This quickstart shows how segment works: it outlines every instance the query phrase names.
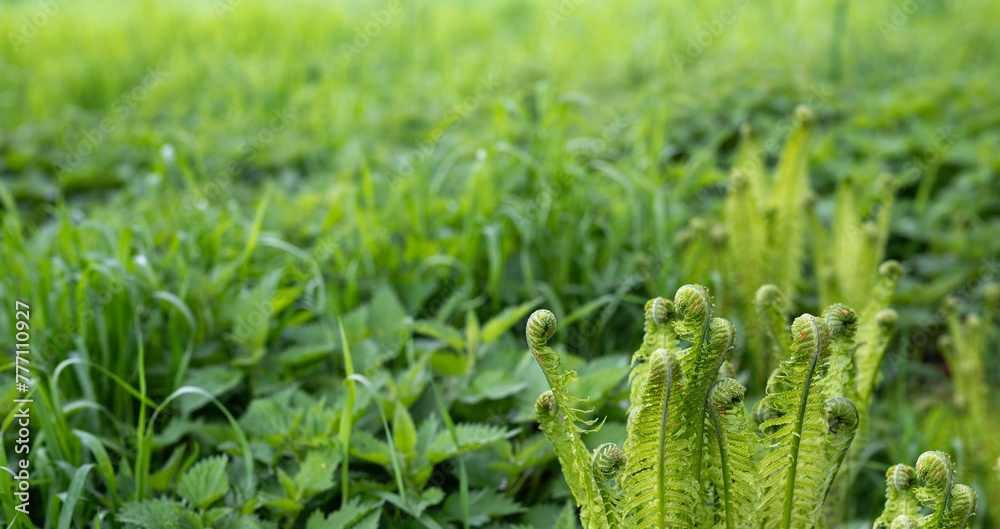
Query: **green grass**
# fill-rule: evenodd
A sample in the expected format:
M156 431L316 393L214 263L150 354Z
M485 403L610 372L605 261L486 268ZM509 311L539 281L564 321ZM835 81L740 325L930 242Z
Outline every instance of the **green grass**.
M321 527L328 513L397 528L518 522L549 528L567 498L552 454L531 419L533 400L545 385L517 333L524 320L488 322L503 309L533 300L554 311L582 388L599 407L611 440L624 418L616 406L646 299L698 281L724 301L728 292L718 266L703 266L679 234L695 218L718 219L742 124L754 127L772 168L798 104L807 104L817 117L808 163L818 218L831 221L837 182L849 174L861 194L874 197L880 173L902 176L886 252L908 271L896 297L901 336L886 362L862 484L879 489L881 468L931 449L956 451L934 417L948 412L951 393L935 343L944 326L934 316L945 294L956 293L974 305L1000 249L998 54L1000 6L984 0L952 4L928 0L885 35L897 5L890 2L640 2L406 2L384 22L389 3L246 2L67 2L52 10L37 2L0 1L0 264L0 342L5 364L13 362L13 299L30 302L34 385L32 515L14 527L52 527L76 498L71 526L112 526L128 500L160 498L146 507L172 509L184 474L207 457L226 454L229 491L214 505L289 527ZM408 452L390 443L370 393L343 385L352 370L372 382L390 419L399 405L409 410L418 439ZM11 365L0 378L0 416L10 418L16 393ZM873 519L881 495L861 489L851 519ZM815 282L808 276L797 301L800 311L819 310ZM379 33L354 54L344 50L374 19ZM13 515L12 482L0 477L6 523ZM302 473L319 458L330 467L330 475ZM3 430L7 464L16 433ZM987 380L997 381L999 365L987 365Z

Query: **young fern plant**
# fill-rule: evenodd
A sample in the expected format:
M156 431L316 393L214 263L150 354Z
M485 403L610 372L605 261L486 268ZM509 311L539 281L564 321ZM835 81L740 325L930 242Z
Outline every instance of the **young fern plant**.
M894 200L899 182L888 176L879 177L873 186L863 186L848 176L839 181L833 214L827 223L816 212L816 197L811 188L808 172L809 145L815 118L809 107L801 106L795 109L793 124L772 172L767 169L768 150L748 125L741 128L739 143L719 220L694 219L678 235L677 245L685 247L683 267L688 277L703 278L722 276L724 289L723 305L746 332L748 359L752 382L762 384L780 360L766 342L766 334L753 310L755 295L763 284L775 283L785 295L785 310L798 300L803 287L807 263L812 263L820 306L828 306L838 301L857 308L866 317L867 305L873 301L872 292L884 282L879 264L884 258Z
M916 468L901 464L889 468L886 474L886 500L883 512L874 524L875 529L962 529L968 526L977 509L978 501L976 493L967 485L955 483L955 472L948 454L937 451L928 451L919 457Z
M726 320L714 316L711 296L703 286L687 285L678 290L673 300L658 297L648 302L645 309L645 337L633 357L626 438L622 444L608 443L589 453L580 437L592 423L576 405L581 401L566 389L576 374L562 371L558 356L547 344L555 329L555 317L547 309L534 312L527 325L527 341L551 388L536 403L536 418L555 451L579 510L584 529L722 528L823 527L822 504L858 428L859 412L851 400L833 392L842 387L830 360L851 349L857 319L853 311L837 304L822 319L807 314L796 319L787 335L785 358L768 383L768 395L756 410L756 425L743 404L745 388L733 378L726 360L736 341L735 328Z
M1000 476L991 475L1000 467L992 468L1000 455L1000 441L996 434L1000 429L1000 418L995 411L998 400L991 384L990 366L995 365L996 351L995 339L996 331L994 324L1000 303L1000 285L988 282L983 288L983 297L981 311L964 315L960 313L957 299L947 298L943 305L943 312L949 333L939 339L939 346L950 371L953 389L953 407L957 430L968 450L967 469L976 474L977 481L983 485L986 504L993 508L986 510L986 515L994 526L1000 526Z

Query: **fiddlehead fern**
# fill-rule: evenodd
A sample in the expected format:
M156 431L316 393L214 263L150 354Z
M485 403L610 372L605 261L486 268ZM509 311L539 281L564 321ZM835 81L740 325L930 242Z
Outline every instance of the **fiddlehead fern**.
M710 410L717 444L709 445L715 449L710 451L710 465L720 469L718 475L713 477L713 486L721 501L715 510L722 513L722 519L727 529L739 527L755 527L757 523L755 506L759 492L756 475L757 470L754 458L757 445L757 437L750 428L750 422L743 404L745 388L733 378L723 378L716 382L712 389Z
M889 468L886 474L886 501L882 515L875 521L874 528L889 528L893 520L901 516L916 517L919 511L919 505L915 494L916 482L916 472L914 468L903 464L898 464Z
M791 345L791 337L788 325L788 316L789 304L784 295L776 285L767 284L760 287L756 292L754 304L758 323L754 326L758 352L764 357L760 362L765 370L762 374L770 372L779 361L786 359Z
M559 355L546 344L556 329L556 318L550 311L542 309L534 312L528 320L526 335L530 350L549 384L551 391L545 393L536 402L535 411L542 430L554 448L571 491L581 509L581 518L587 527L592 516L604 520L603 503L599 498L591 469L591 460L589 452L580 438L581 423L588 425L594 422L582 420L583 411L574 408L578 400L569 394L567 385L577 377L574 371L562 372Z
M774 212L770 225L769 241L771 252L769 261L772 266L770 277L779 278L779 285L782 291L794 298L802 275L802 263L804 255L806 228L804 205L809 189L807 166L808 147L814 115L808 107L800 106L795 109L796 127L789 137L781 153L770 194L769 208Z
M916 490L916 497L921 504L931 508L933 512L920 519L920 525L931 528L939 527L942 519L949 504L954 481L954 469L948 454L938 451L923 453L918 460L916 466L917 476L925 485Z
M951 529L963 529L968 525L970 520L975 513L978 505L978 498L971 488L964 484L956 484L953 488L951 496L951 504L946 514L942 520L942 526Z
M787 389L767 395L765 406L772 406L781 416L762 425L762 429L777 425L778 429L767 437L773 448L764 458L760 466L761 480L764 490L761 504L763 516L773 524L780 524L781 529L789 529L794 518L797 527L811 525L811 512L824 494L821 490L823 462L822 438L823 428L820 412L824 401L823 379L819 376L821 369L829 354L830 333L824 321L809 315L803 315L795 320L792 327L793 341L790 360L783 361L776 376ZM797 473L801 465L803 473Z
M911 516L901 515L891 522L891 529L926 529L920 522L918 518Z
M610 529L621 529L624 522L621 517L620 510L622 503L621 476L627 462L624 453L615 443L605 443L597 448L594 453L592 470L604 504L604 509Z
M827 395L831 398L844 395L853 390L851 383L854 377L854 359L855 337L858 324L858 316L855 311L841 304L835 304L828 308L824 315L824 321L831 333L831 344L830 365L827 375Z
M835 397L828 400L823 408L822 413L827 429L827 435L824 444L828 462L823 471L822 499L815 506L813 521L816 526L820 524L819 517L822 513L822 507L853 441L859 426L860 418L858 410L854 403L845 397Z
M892 310L887 308L903 272L902 268L898 262L890 260L882 264L879 269L879 277L868 303L862 311L857 340L855 390L857 403L863 410L868 408L871 396L877 383L878 372L884 356L898 323L898 315Z
M901 528L911 527L923 529L963 529L967 527L978 506L978 497L971 488L963 484L955 483L955 475L949 454L932 450L921 455L915 469L901 464L891 467L887 473L886 503L884 511L875 522L875 528ZM930 509L931 513L918 517L921 506ZM916 488L917 480L924 484Z
M642 347L633 355L632 389L625 441L621 449L609 442L583 460L584 449L579 437L584 413L574 407L578 401L565 390L575 374L562 372L557 355L546 345L555 328L555 318L547 311L537 311L528 324L528 343L552 388L536 402L536 414L559 459L586 528L657 529L668 527L791 527L816 527L821 507L858 428L859 411L849 399L836 395L829 399L831 380L838 380L839 387L851 385L832 375L831 360L838 355L849 358L858 315L842 305L833 305L821 319L806 314L796 319L789 332L779 325L784 316L774 318L774 328L788 338L788 355L767 383L767 395L754 410L768 452L758 466L756 455L761 439L753 430L743 400L744 390L725 358L737 340L732 324L712 315L712 300L704 287L689 285L679 289L673 302L659 297L646 304L646 336ZM766 303L775 306L777 290L764 289ZM843 372L850 376L850 366L843 366Z
M641 403L629 416L627 436L624 447L627 456L622 485L624 493L623 513L629 528L642 528L665 527L666 523L688 526L694 525L692 513L696 499L695 494L697 484L686 471L685 465L675 463L689 460L691 456L690 435L674 414L681 400L683 371L674 355L661 349L654 352L649 361L649 371L641 391Z
M672 350L676 349L677 336L673 329L672 322L675 317L676 311L673 301L662 297L658 297L648 301L645 306L644 317L644 338L639 350L634 353L632 359L632 369L629 376L629 381L632 387L629 412L640 403L639 392L642 387L648 368L647 362L652 353L659 349Z

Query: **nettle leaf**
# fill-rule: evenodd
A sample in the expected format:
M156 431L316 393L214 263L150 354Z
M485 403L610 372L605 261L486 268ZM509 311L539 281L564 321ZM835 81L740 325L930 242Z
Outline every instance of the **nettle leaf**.
M575 510L571 502L568 502L564 508L560 513L552 529L577 529L576 515Z
M469 493L469 511L470 515L469 522L471 526L479 526L488 523L491 518L499 518L510 515L525 512L525 508L512 499L498 492L486 489ZM462 515L460 494L455 493L450 495L445 503L444 509L450 520L461 521Z
M406 310L391 287L383 283L376 291L371 301L369 315L371 328L374 334L381 336L388 335L399 329L407 316Z
M176 527L180 519L180 514L187 509L185 505L179 501L162 498L144 500L140 502L131 502L124 505L119 511L116 517L118 522L134 525L144 529L164 529Z
M527 382L519 380L504 370L496 369L481 372L477 375L469 389L460 396L460 402L467 404L475 404L484 400L499 400L520 392L528 386Z
M191 468L181 479L177 491L178 495L200 509L204 509L224 496L228 490L229 486L228 478L226 474L226 467L229 459L225 456L216 456L218 457L204 459Z
M457 351L462 352L464 349L464 340L459 331L454 328L439 322L431 320L420 320L414 322L411 326L413 332L421 334L435 338L444 342Z
M393 416L392 427L395 446L398 450L404 454L413 454L417 441L417 432L411 416L405 406L397 403Z
M536 298L522 304L504 309L503 311L489 320L482 328L481 338L482 342L488 344L497 340L502 334L510 329L522 319L542 301L542 298Z
M184 456L187 451L187 444L182 444L175 447L167 461L160 470L149 475L148 481L149 485L155 490L159 492L165 492L172 484L175 477L178 473L178 469L184 462ZM189 457L196 457L198 453L194 453Z
M383 466L387 466L390 464L389 447L387 443L364 431L356 431L351 433L351 455L360 459Z
M462 374L466 372L468 364L468 357L442 351L438 351L433 354L431 360L431 365L433 369L443 374L453 376Z
M481 448L506 437L510 432L501 426L485 424L457 424L456 429L460 452L464 452ZM453 441L448 431L441 431L429 447L427 458L432 463L437 463L458 453L455 449Z
M342 457L340 453L331 449L313 450L308 453L293 481L298 491L307 496L311 496L327 490L333 488L335 472L341 462Z
M375 510L381 505L377 502L361 502L356 498L352 498L338 510L325 516L321 511L314 511L307 521L306 529L347 529L351 528L360 529L377 528L381 511Z
M253 401L239 421L248 434L263 437L274 445L279 444L287 437L297 418L297 414L293 413L288 407L272 399L258 399Z
M214 529L270 529L271 525L267 525L263 523L255 516L243 514L245 515L225 517L214 524Z
M586 395L594 402L599 402L625 378L630 372L627 357L616 355L610 355L597 358L587 364L579 370L577 380L570 384L572 394Z
M381 498L402 510L412 517L418 517L422 515L427 508L439 504L444 498L444 493L440 488L434 487L425 489L415 496L408 496L405 501L398 494L381 490L373 490L369 492L377 497Z
M209 526L214 526L218 521L232 513L233 509L226 507L220 507L216 508L210 509L203 514L202 521Z

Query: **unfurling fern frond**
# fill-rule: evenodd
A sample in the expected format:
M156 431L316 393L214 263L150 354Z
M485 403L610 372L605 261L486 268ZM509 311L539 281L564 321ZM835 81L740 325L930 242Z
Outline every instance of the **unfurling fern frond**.
M745 388L733 378L722 378L712 388L710 409L716 442L710 444L708 464L715 494L715 525L728 529L757 527L757 514L755 508L759 493L757 482L757 467L754 459L758 438L753 432L743 402Z
M679 421L676 409L682 401L681 388L684 382L684 374L675 356L661 349L653 353L649 360L649 370L641 391L640 405L634 408L629 418L624 449L627 458L622 480L624 499L622 511L629 529L663 528L667 523L681 527L694 527L693 513L696 497L697 483L687 471L687 466L679 462L690 461L692 436Z
M860 418L858 410L854 403L845 397L833 397L824 405L822 414L827 427L827 436L824 443L827 465L823 471L822 498L816 505L813 513L814 525L821 526L822 507L853 441L859 426Z
M769 371L778 361L786 360L791 344L791 337L787 322L789 306L788 300L777 286L772 284L768 284L760 287L756 292L755 303L758 319L759 334L763 336L762 345L759 349L769 359L767 364Z
M770 260L771 266L769 277L778 278L781 290L791 297L795 298L802 274L802 264L806 243L805 201L809 191L807 167L808 145L811 134L812 113L807 107L801 106L795 110L796 127L789 137L780 156L770 193L771 202L768 206L773 213L769 227Z
M967 527L978 506L978 497L967 485L955 483L955 475L949 454L932 450L921 455L917 462L916 469L903 465L892 466L887 473L886 503L884 511L875 522L875 528L963 529ZM927 515L919 516L921 506L931 510ZM921 488L915 486L918 479L924 484Z
M640 403L639 394L648 371L648 362L650 357L657 349L672 350L676 349L677 336L673 329L672 322L675 315L674 301L662 297L658 297L648 301L645 306L644 319L644 338L639 350L634 353L631 361L632 369L629 376L631 387L629 414Z
M950 529L962 529L966 527L975 513L978 505L978 500L977 496L970 487L964 484L956 484L952 491L951 500L951 504L947 512L942 521L942 527Z
M884 528L889 528L893 521L900 516L915 517L919 514L919 505L915 493L916 483L916 472L914 468L903 464L898 464L889 468L886 474L886 501L882 515L874 522L875 529Z
M939 527L949 504L954 482L954 469L948 454L938 451L930 451L921 455L916 464L917 477L925 484L916 490L916 496L919 502L925 506L930 507L934 511L920 519L920 525L927 527Z
M879 269L879 277L868 303L860 313L861 321L858 329L856 358L855 399L863 411L868 408L871 396L877 384L879 368L898 323L898 315L888 307L902 274L902 268L898 262L890 260L882 264Z
M563 372L558 354L546 344L556 329L556 318L550 311L542 309L534 312L529 319L526 332L529 347L552 390L542 395L535 404L536 417L547 438L553 446L571 491L581 509L581 518L586 528L592 518L604 521L603 503L600 498L592 472L590 454L579 435L582 430L580 424L588 425L594 422L582 419L583 412L575 407L578 399L569 394L567 385L577 377L574 371Z
M698 285L687 285L679 288L675 296L675 305L678 318L674 325L675 330L680 337L692 342L691 346L680 352L679 360L686 377L683 400L677 412L680 425L694 436L694 444L692 448L693 478L700 483L705 437L705 423L710 390L728 353L735 345L736 336L734 327L725 319L712 317L713 306L707 289Z
M823 445L824 427L821 412L825 399L821 372L829 355L830 345L830 333L824 321L810 315L803 315L795 320L792 327L793 341L790 360L783 361L776 376L784 389L770 394L765 397L767 404L779 413L779 417L761 425L764 429L774 426L778 429L766 438L773 450L765 456L760 466L761 483L764 489L761 505L761 514L768 528L779 524L782 529L788 529L795 519L795 527L806 527L812 524L812 513L825 494L821 489L825 464Z
M848 395L853 392L852 382L855 374L854 361L855 337L858 324L858 316L855 311L841 304L835 304L828 308L824 315L824 320L831 334L831 350L826 384L827 396L831 398Z
M626 464L626 459L623 451L615 443L606 443L595 449L592 468L595 479L604 504L604 509L610 529L626 529L621 513L623 495L621 487L622 473Z
M578 435L587 423L567 389L575 374L561 372L558 356L546 345L555 328L555 318L549 311L537 311L529 321L527 334L531 349L552 388L536 403L536 415L555 451L580 511L585 529L760 528L820 527L822 505L858 429L859 413L853 402L834 391L853 387L851 364L857 315L843 305L832 306L822 319L807 314L796 319L788 333L778 287L762 288L762 305L775 317L765 315L781 357L787 356L767 383L767 395L754 410L754 419L761 428L766 454L758 464L757 452L762 443L743 404L744 390L725 358L736 342L735 328L725 319L713 317L712 300L704 286L688 285L679 289L672 301L657 297L646 305L644 345L633 355L632 389L625 440L620 450L615 443L606 443L589 455Z
M891 524L891 529L927 529L922 525L921 525L917 517L903 515L896 518Z

